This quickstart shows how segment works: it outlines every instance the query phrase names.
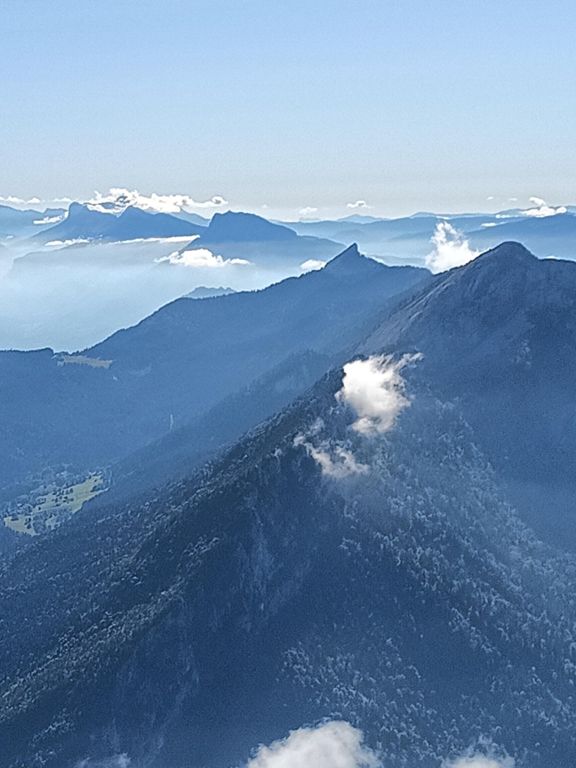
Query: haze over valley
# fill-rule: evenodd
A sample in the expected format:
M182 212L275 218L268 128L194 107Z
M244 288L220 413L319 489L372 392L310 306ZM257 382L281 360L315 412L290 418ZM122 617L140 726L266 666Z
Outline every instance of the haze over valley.
M68 203L66 208L38 210L0 206L2 269L0 279L0 347L26 349L50 347L58 351L73 351L86 348L121 328L133 325L165 304L201 288L227 287L236 291L257 290L283 279L320 268L353 241L367 255L386 264L421 266L436 272L466 263L477 254L505 240L519 240L543 257L574 259L574 236L576 229L576 209L569 205L552 207L539 198L531 199L526 208L508 209L492 214L417 214L395 219L350 213L336 220L269 221L261 215L232 211L222 197L202 216L189 211L189 195L145 195L125 189L115 189L88 202Z
M278 5L264 0L51 2L6 0L2 5L0 187L0 768L572 768L576 761L576 221L574 2L468 2L297 0Z

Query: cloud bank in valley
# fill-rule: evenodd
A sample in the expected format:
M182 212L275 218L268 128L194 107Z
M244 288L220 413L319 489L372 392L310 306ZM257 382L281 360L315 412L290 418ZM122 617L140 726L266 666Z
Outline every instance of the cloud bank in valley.
M170 264L193 268L206 268L210 269L231 266L248 266L253 264L249 260L238 258L226 259L219 255L212 253L209 249L203 248L188 250L176 251L158 260L159 263L166 262Z
M376 753L364 744L363 732L344 721L331 721L312 728L301 728L292 732L284 739L274 742L268 746L261 746L253 757L247 764L246 768L380 768L381 764Z
M471 247L468 240L455 228L448 221L442 221L437 224L432 240L433 249L426 258L426 265L433 273L442 272L469 263L481 253Z
M364 360L355 360L345 365L342 387L336 396L338 401L351 407L358 416L351 428L363 435L383 434L393 427L400 412L409 406L410 402L405 393L405 384L400 372L410 363L420 358L414 355L405 355L398 361L386 356L374 356Z

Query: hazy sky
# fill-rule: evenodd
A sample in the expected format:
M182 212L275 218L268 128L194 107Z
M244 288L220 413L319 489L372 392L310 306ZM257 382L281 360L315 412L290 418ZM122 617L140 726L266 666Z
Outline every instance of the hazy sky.
M221 194L235 207L291 216L309 205L321 214L348 214L347 203L365 199L376 214L391 215L423 210L502 209L536 194L554 204L576 201L576 69L575 55L576 3L572 0L438 0L203 0L1 0L0 196L84 198L117 185L147 192L185 192L200 200Z

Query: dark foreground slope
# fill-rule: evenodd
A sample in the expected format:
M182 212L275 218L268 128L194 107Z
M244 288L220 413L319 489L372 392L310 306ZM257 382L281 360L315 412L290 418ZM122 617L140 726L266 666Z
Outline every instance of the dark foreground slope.
M554 543L576 549L576 406L574 383L576 379L576 263L538 259L519 244L511 242L491 250L466 267L436 277L434 283L409 300L373 333L361 349L365 352L377 350L416 350L423 354L422 373L442 398L459 402L482 447L506 487L510 498L540 535Z
M443 379L431 375L435 355L441 370L445 347L428 345L423 359L404 372L411 402L386 434L365 435L351 428L356 415L335 397L343 377L338 369L325 378L303 399L245 438L218 461L195 476L122 508L93 510L89 528L80 516L22 553L0 575L2 605L0 743L6 745L2 767L38 765L64 767L126 753L134 765L161 768L225 768L240 763L253 745L284 735L289 729L327 717L344 718L365 729L370 744L380 746L388 766L439 766L440 759L486 736L516 757L519 768L565 768L576 760L574 681L575 586L576 560L540 545L503 498L498 477L481 447L482 433L467 422L460 399L446 400ZM460 279L484 294L486 286L478 262L439 279L419 301L425 303ZM383 323L381 341L371 336L370 352L391 346L404 308ZM395 355L408 352L398 334ZM482 299L471 287L466 303Z
M51 350L0 353L0 450L1 484L55 463L68 463L85 468L109 463L199 416L222 399L250 384L289 357L308 350L328 355L358 341L362 327L384 307L388 299L430 276L425 270L387 267L361 256L353 246L320 271L281 282L262 291L235 294L198 301L183 298L168 305L134 327L120 332L78 356L57 355Z

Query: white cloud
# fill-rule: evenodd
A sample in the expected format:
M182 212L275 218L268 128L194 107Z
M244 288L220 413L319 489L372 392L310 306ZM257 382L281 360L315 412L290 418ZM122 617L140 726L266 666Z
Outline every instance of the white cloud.
M46 225L58 223L63 220L64 216L62 215L58 215L54 216L46 216L40 219L32 221L34 225Z
M460 757L454 760L448 761L443 763L443 768L514 768L515 762L512 758L508 757L500 758L494 758L489 756L478 754L474 754Z
M33 205L37 204L41 202L37 197L34 197L27 199L12 195L6 196L0 196L0 203L4 203L10 205L22 206L23 205Z
M321 269L325 266L327 262L325 261L314 259L309 259L300 264L300 269L306 272L309 271L317 270Z
M395 361L389 356L376 356L363 360L356 360L345 365L342 387L335 395L337 402L351 407L357 417L352 426L353 430L364 436L371 436L384 433L392 428L399 413L411 404L404 391L404 382L401 376L402 369L407 365L420 359L421 355L404 355L400 360ZM357 475L367 474L370 470L370 466L357 460L353 452L341 442L320 438L325 423L319 418L305 434L298 434L294 440L294 445L304 447L307 452L319 465L324 475L339 479Z
M157 260L159 262L167 262L171 264L194 268L222 268L228 266L245 266L253 264L250 261L238 258L224 259L222 256L213 254L209 249L203 248L192 250L176 251L167 256Z
M362 209L366 210L371 208L371 206L367 204L367 202L363 200L358 200L354 202L347 203L347 208L355 210Z
M66 197L62 198L56 198L47 200L43 200L36 196L28 198L24 198L12 195L0 196L0 203L18 207L29 206L36 208L41 205L45 206L65 203L68 204L72 202L72 199Z
M127 754L124 753L100 760L93 760L90 758L83 759L76 764L75 768L129 768L131 761Z
M566 213L568 209L564 206L560 206L555 208L548 205L546 201L538 197L530 197L529 200L535 207L523 211L523 215L536 218L543 218Z
M343 721L331 721L313 728L301 728L290 733L285 739L274 742L269 746L261 746L251 760L247 764L246 768L378 768L381 764L375 752L363 744L363 732Z
M401 375L402 368L421 357L417 355L404 355L398 362L387 356L376 356L363 360L356 360L345 365L342 388L336 395L337 400L350 406L358 417L352 426L355 431L364 435L372 435L388 431L392 428L399 413L410 405L410 401L404 393L404 381Z
M164 244L185 243L189 244L194 240L198 238L198 236L192 236L189 235L185 236L159 237L148 237L134 238L126 240L112 241L108 241L115 246L128 246L139 243L166 243Z
M53 240L45 243L45 247L55 247L59 248L71 246L90 243L90 239L80 238L74 238L76 239L60 240Z
M299 214L300 218L309 218L314 216L318 211L318 207L307 206L299 210Z
M426 258L426 265L434 272L442 272L455 267L461 266L475 259L480 252L472 249L467 239L447 221L442 221L437 224L432 240L433 250Z
M188 195L182 194L164 194L152 193L148 195L142 194L137 190L130 190L126 188L110 188L109 192L105 194L96 191L92 199L85 202L92 208L104 212L119 212L130 206L134 206L146 210L167 213L177 213L183 210L200 209L209 209L221 207L227 205L227 201L221 196L217 195L205 201L196 201Z
M304 435L300 434L294 438L294 445L304 447L307 452L319 465L324 475L338 479L342 479L353 475L366 474L369 470L368 466L357 461L353 453L341 444L325 440L316 445Z

